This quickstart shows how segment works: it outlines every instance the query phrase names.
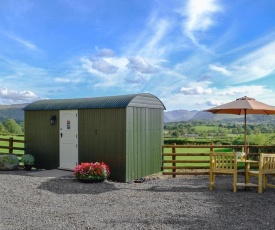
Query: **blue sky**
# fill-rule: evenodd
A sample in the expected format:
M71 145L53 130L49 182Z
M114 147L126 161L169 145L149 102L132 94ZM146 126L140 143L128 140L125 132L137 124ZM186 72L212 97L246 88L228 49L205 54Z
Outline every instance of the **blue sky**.
M271 105L275 104L275 0L269 0L161 0L76 0L20 0L5 0L0 2L0 104L10 104L27 103L41 99L72 98L107 96L141 93L151 93L158 97L166 107L167 111L180 109L193 110L202 110L234 100L245 95Z

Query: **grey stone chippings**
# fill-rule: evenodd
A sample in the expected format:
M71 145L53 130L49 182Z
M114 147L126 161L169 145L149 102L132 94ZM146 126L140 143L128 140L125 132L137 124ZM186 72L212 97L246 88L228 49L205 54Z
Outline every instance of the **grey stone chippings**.
M237 193L233 193L233 178L229 176L217 176L214 191L210 192L208 188L209 176L179 176L175 178L154 175L145 178L144 183L122 183L107 181L100 183L80 183L72 176L56 177L43 177L29 176L23 169L14 171L0 171L0 229L7 230L35 230L56 229L60 230L81 229L85 230L92 229L161 229L165 230L176 229L275 229L275 189L269 188L259 195L256 188L239 188ZM271 177L271 181L275 183L275 179ZM238 179L242 179L242 175Z

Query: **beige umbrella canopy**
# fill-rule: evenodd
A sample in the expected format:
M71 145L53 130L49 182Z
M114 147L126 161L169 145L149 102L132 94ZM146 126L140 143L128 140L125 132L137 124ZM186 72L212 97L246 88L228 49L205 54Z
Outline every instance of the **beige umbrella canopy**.
M275 114L275 107L273 106L268 105L255 100L254 98L250 98L250 97L245 96L240 98L239 98L234 101L215 107L209 109L204 111L210 112L214 114L227 114L244 115L244 134L245 152L246 154L246 115L249 114L261 114L270 115Z

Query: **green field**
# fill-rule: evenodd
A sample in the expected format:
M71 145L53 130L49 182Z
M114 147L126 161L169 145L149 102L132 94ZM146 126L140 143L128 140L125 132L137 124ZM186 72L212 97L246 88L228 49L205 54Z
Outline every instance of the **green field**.
M194 130L198 132L199 131L216 131L216 132L220 130L228 130L227 128L215 126L207 126L204 125L200 126L194 126Z
M195 166L199 168L199 167L204 166L209 166L209 156L201 156L197 155L199 156L178 156L177 155L176 160L186 160L190 161L203 160L207 161L207 163L178 163L175 165L180 166L185 166L183 167L190 166ZM199 148L178 148L176 149L176 153L198 153L196 154L203 153L210 153L210 148L201 148L197 147ZM228 148L218 148L213 151L220 152L229 152L233 150L229 148ZM172 153L172 148L164 148L164 153ZM172 157L170 156L166 156L165 155L164 160L172 160ZM165 163L164 166L172 166L172 163ZM167 171L171 171L168 169L164 170Z
M9 142L8 139L11 138L11 137L15 140L24 140L24 136L6 136L0 135L0 139L7 139L7 140L0 140L0 151L2 154L5 153L9 153L9 150L1 147L2 146L9 146ZM24 143L13 142L15 143L13 143L14 145L12 146L17 147L23 148L25 147ZM15 154L19 154L20 155L24 154L24 150L13 150L14 155Z

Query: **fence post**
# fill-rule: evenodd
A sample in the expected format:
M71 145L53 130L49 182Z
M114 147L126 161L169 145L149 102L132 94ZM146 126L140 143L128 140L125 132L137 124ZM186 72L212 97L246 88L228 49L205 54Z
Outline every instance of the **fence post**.
M211 142L210 145L210 153L213 152L213 146L212 148L213 142Z
M173 143L172 152L172 153L176 153L176 143ZM175 175L176 169L173 168L172 172L173 170L173 176L171 177L175 178L177 176ZM174 155L173 154L172 159L174 161L176 160L176 156ZM175 164L177 163L173 162L172 165L174 167L177 165Z
M9 154L12 154L13 152L13 138L11 138L13 137L9 138Z
M249 143L247 143L246 151L247 151L245 155L245 160L248 160L248 156L250 152L249 145Z
M209 160L209 173L212 169L211 168L212 161L211 157L211 153L215 152L214 151L213 148L214 150L213 146L213 142L210 143L210 147ZM210 179L211 181L211 178Z

